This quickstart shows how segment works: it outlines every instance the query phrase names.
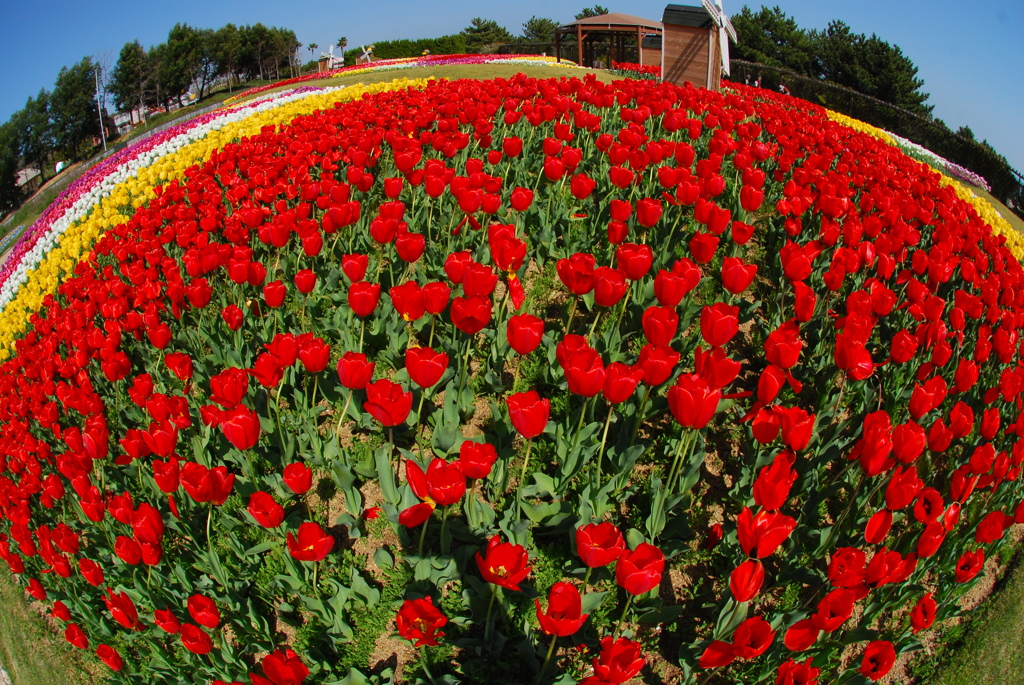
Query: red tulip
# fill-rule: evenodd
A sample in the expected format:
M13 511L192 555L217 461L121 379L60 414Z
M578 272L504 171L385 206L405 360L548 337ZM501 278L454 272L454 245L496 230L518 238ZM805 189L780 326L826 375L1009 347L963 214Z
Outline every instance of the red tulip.
M222 311L222 317L229 329L233 331L238 330L243 322L244 318L244 314L237 305L232 304L225 307Z
M282 474L282 478L285 484L293 493L301 495L308 491L312 485L312 480L313 472L307 465L301 462L293 462L284 468Z
M66 626L64 634L66 641L77 648L82 649L87 649L89 644L88 639L83 630L75 623L71 623Z
M117 650L110 646L105 644L101 644L96 651L97 656L113 671L120 671L123 667L123 661Z
M645 336L652 345L659 346L667 346L675 338L678 328L679 318L674 308L651 306L646 309L642 317L642 324Z
M618 246L616 250L616 260L618 268L623 271L629 280L634 281L641 279L649 272L653 261L653 251L649 245L625 243ZM638 203L638 214L641 209Z
M331 347L322 338L316 337L311 337L300 343L298 358L301 361L306 372L311 373L318 373L324 370L329 363Z
M183 646L189 651L199 655L205 655L212 651L213 647L212 638L204 631L200 627L189 623L181 625L180 634L180 638Z
M594 289L594 273L596 261L593 255L588 253L576 253L567 259L560 259L556 264L556 270L562 283L575 295L583 295Z
M890 641L875 641L868 644L864 652L859 672L867 678L873 681L878 681L888 673L895 663L896 657L895 649Z
M537 392L531 391L509 395L506 400L510 420L516 430L526 439L532 439L543 432L547 424L550 412L550 401L546 399L541 399Z
M353 283L361 281L364 279L367 269L369 260L367 255L355 253L357 254L344 254L341 258L341 266L344 273Z
M272 495L266 492L261 491L257 491L250 496L248 508L249 513L256 521L261 526L265 528L275 528L281 524L284 518L285 512L283 507L275 501Z
M315 562L322 561L333 548L335 539L325 533L323 529L317 524L312 522L305 522L300 525L296 536L289 531L286 536L286 543L291 556L297 560Z
M413 642L415 647L428 646L435 646L439 644L437 638L445 636L440 630L449 620L434 606L432 597L427 597L413 600L405 599L396 617L396 627L400 636L405 639Z
M598 306L607 307L612 307L622 300L628 289L625 273L621 270L603 266L595 268L594 277L594 301Z
M753 485L753 494L755 502L765 510L778 510L783 506L789 495L791 489L797 478L797 474L793 468L797 456L791 451L784 451L777 454L771 465L763 467L760 471Z
M413 399L412 392L404 391L400 385L386 379L382 379L366 386L367 399L364 403L364 409L376 419L385 427L391 427L404 423L410 412Z
M700 269L690 259L682 258L674 263L671 271L659 270L654 280L654 291L659 303L663 306L674 307L678 305L686 295L696 287L702 276Z
M210 378L210 400L220 405L226 409L232 409L240 403L247 393L249 376L244 369L234 368L229 368Z
M730 573L729 587L735 601L740 602L746 602L757 596L763 584L765 573L763 564L758 560L746 560Z
M168 368L181 380L186 381L192 378L193 372L193 364L192 359L187 353L169 353L164 356L164 361Z
M538 347L542 339L544 331L544 321L537 317L529 314L518 314L511 317L508 322L506 332L510 347L521 355L529 354Z
M304 295L308 295L314 288L316 283L317 277L315 272L309 269L302 269L295 275L294 282L297 290Z
M613 523L605 521L599 524L587 524L577 529L576 534L577 554L587 567L594 568L606 566L619 558L626 551L625 542L621 532Z
M485 556L477 551L476 556L477 564L483 578L486 582L515 591L520 590L519 585L527 576L532 568L529 563L528 554L525 548L519 545L501 541L498 535L491 537L485 550Z
M712 260L719 244L720 240L717 236L702 232L697 232L691 239L689 243L689 249L694 261L700 264L707 264Z
M431 387L439 381L447 369L449 360L448 355L442 352L436 352L430 347L411 347L406 350L405 361L405 367L411 380L424 389Z
M180 630L181 625L179 620L171 610L164 609L154 611L154 622L164 631L171 634L177 634Z
M203 595L194 594L189 597L187 604L187 608L194 621L200 625L210 629L214 629L219 625L221 617L215 601L212 599Z
M757 616L746 619L740 624L733 634L732 650L737 659L751 660L764 653L770 646L774 638L774 632L767 621L761 617Z
M721 273L721 278L723 286L727 291L735 295L741 294L747 289L755 277L758 269L756 264L745 264L742 259L734 257L726 257L723 261Z
M232 409L225 411L222 415L219 425L228 441L237 449L244 451L250 449L256 445L259 440L261 430L259 416L256 412L240 404Z
M639 368L630 366L621 362L614 362L606 368L605 378L602 390L605 398L610 404L619 404L630 398L634 393L638 384L643 378L643 371Z
M372 378L375 366L375 362L369 362L365 354L348 351L340 358L337 365L339 380L342 386L351 389L365 389Z
M668 396L669 407L675 419L681 426L698 430L704 428L714 415L722 395L721 390L712 388L706 380L694 374L683 374L677 380L676 384L669 389Z
M130 631L143 631L144 627L139 620L137 608L131 598L124 592L118 593L114 593L112 589L108 587L104 601L114 620L123 627Z
M287 287L282 281L278 280L266 284L263 289L264 299L267 305L272 308L277 308L282 305L287 294Z
M464 475L471 479L478 479L488 477L497 458L497 451L495 447L488 443L475 442L467 440L461 444L459 455L459 464Z
M769 556L774 553L789 536L796 527L796 520L782 514L765 511L761 511L755 516L748 507L744 507L737 519L738 529L738 539L741 547L747 555L759 559Z
M392 287L389 291L393 305L404 321L416 321L425 314L425 305L421 286L413 281L408 281L400 285Z
M362 318L369 316L376 308L380 299L381 289L379 284L362 281L357 281L350 285L348 291L348 302L349 306L356 315Z
M641 543L634 551L624 551L618 560L616 567L616 580L618 585L634 596L646 593L656 587L661 581L665 560L663 552L658 548L647 543Z
M541 612L541 604L539 599L535 599L536 613L541 630L546 634L562 637L570 636L578 632L589 614L582 614L582 600L576 587L567 582L562 581L554 584L550 591L548 601L548 608L546 612Z
M465 298L461 297L454 298L451 305L450 314L454 325L460 330L470 335L474 335L484 329L491 320L492 312L492 303L487 297L476 295Z
M738 318L739 308L722 302L713 304L703 307L700 319L700 326L703 339L710 345L714 347L721 347L730 341L738 332L739 324Z
M930 591L922 596L911 611L910 618L913 633L915 634L921 631L930 628L934 622L936 617L937 605Z
M623 637L616 639L604 636L601 640L601 653L593 660L594 677L598 680L592 685L625 683L639 674L645 663L640 644Z
M295 652L290 647L270 653L263 657L261 664L266 677L272 685L301 685L309 675L309 671ZM257 680L258 676L251 674L253 685L258 685Z
M669 379L680 359L679 353L667 346L656 346L648 344L641 348L636 366L643 372L643 382L647 385L653 387L660 385Z

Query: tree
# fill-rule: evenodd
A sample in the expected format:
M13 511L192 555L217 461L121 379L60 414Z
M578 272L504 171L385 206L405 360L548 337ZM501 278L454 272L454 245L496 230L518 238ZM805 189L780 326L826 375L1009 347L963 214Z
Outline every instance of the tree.
M193 82L197 84L199 89L198 97L202 100L208 86L211 86L220 69L218 52L216 48L216 33L211 29L196 29L197 49Z
M505 28L499 25L496 21L479 18L474 18L471 22L470 26L462 31L469 52L478 52L485 46L512 42L514 38Z
M166 92L166 97L177 97L180 105L182 96L186 93L198 74L201 58L201 38L199 32L186 24L178 23L170 30L159 71L162 89Z
M41 89L35 98L30 97L27 101L25 107L15 115L16 127L20 134L20 152L27 166L33 166L41 171L43 179L46 179L47 163L54 150L53 130L50 114L50 93L45 89Z
M808 32L799 27L794 19L788 16L777 6L771 9L764 7L756 14L745 5L740 12L732 16L731 20L737 33L738 41L731 49L732 58L775 66L781 66L805 75L810 75L813 53Z
M50 114L53 125L55 146L62 154L78 160L87 150L92 149L91 138L100 135L99 122L95 97L95 67L90 57L86 57L70 68L62 68L57 78L51 98Z
M610 13L609 9L603 6L595 5L593 8L586 7L580 12L575 15L575 19L578 20L591 17L604 15Z
M340 50L343 55L345 49L348 44L347 37L343 36L338 39L336 45Z
M150 75L150 65L145 51L138 40L124 44L120 52L119 57L108 84L108 88L114 98L114 105L118 111L129 111L137 107L141 107L145 118L144 98Z
M546 18L531 16L532 17L523 24L523 30L522 41L528 43L550 43L554 41L554 35L559 25L556 21Z
M229 23L215 32L213 40L213 49L216 55L218 68L216 76L222 76L227 78L229 93L232 88L232 77L237 76L240 48L239 29L234 25Z
M19 134L12 116L12 120L0 126L0 213L5 213L15 208L20 200L20 193L17 186L17 178L19 151L20 143Z

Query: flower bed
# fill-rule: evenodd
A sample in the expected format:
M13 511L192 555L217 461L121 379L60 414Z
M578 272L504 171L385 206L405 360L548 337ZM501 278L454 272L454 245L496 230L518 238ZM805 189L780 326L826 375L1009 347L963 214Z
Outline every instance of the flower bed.
M657 65L642 65L634 63L622 63L612 61L612 67L609 71L614 74L620 75L629 78L645 80L661 80L661 67Z
M378 60L370 63L351 65L324 72L318 72L252 88L242 92L224 101L227 106L260 93L273 89L313 80L422 67L455 65L496 64L515 64L527 66L545 66L567 68L580 68L574 63L567 60L558 61L553 57L530 55L469 54L455 55L427 55L415 57Z
M1009 526L1020 521L1022 273L1018 252L936 173L808 103L740 86L721 94L646 81L539 80L518 76L510 80L434 82L332 102L349 91L321 93L242 119L141 173L120 219L101 231L86 222L67 232L51 272L25 282L40 303L22 333L8 303L10 358L0 371L0 556L64 627L67 640L109 664L114 682L383 683L397 666L403 680L622 683L644 671L653 679L802 683L881 678L938 618L948 618Z

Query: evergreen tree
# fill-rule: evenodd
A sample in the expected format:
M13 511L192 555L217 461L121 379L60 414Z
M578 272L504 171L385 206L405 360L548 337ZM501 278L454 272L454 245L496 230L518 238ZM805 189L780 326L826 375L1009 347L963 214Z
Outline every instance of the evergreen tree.
M19 134L14 119L0 126L0 213L5 213L15 208L20 200L20 193L17 186L17 175L20 143Z
M554 41L554 34L559 25L556 21L546 18L531 16L532 17L523 24L523 30L522 41L528 43L549 43Z
M91 138L100 135L99 123L95 93L95 66L90 57L86 57L70 68L62 68L56 80L55 87L50 99L50 113L53 126L55 147L64 155L77 160L92 147Z
M15 114L12 121L19 134L19 150L26 166L39 169L45 180L49 159L54 150L53 129L50 118L50 93L45 89L41 89L35 98L29 97L24 108Z
M217 76L227 77L229 92L232 88L232 78L237 76L239 57L241 50L239 32L238 28L233 24L229 23L215 32L213 40L213 50L216 56L217 68Z
M462 34L465 38L467 49L471 52L477 52L486 46L513 42L514 38L506 29L493 20L478 18L472 20L470 26L463 30Z
M794 19L788 16L777 6L770 9L764 7L756 14L745 5L740 12L732 16L731 20L737 33L738 42L730 48L732 58L775 66L781 66L805 75L810 73L813 53L807 31L799 27Z
M609 14L610 10L606 7L598 5L593 6L595 7L586 7L580 12L575 15L576 20Z
M118 111L129 111L137 107L143 107L143 103L147 85L150 77L149 62L145 51L138 40L126 43L122 48L119 57L108 84L108 88L114 98L114 104Z

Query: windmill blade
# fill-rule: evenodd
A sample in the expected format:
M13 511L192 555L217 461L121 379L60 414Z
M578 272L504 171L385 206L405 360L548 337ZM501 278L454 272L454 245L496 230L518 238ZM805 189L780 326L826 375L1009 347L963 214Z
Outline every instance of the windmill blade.
M723 13L722 16L725 30L733 42L738 44L738 38L735 29L730 20L728 16Z
M715 4L714 0L702 0L703 9L708 13L713 21L720 27L722 26L722 16L723 12L719 6Z

